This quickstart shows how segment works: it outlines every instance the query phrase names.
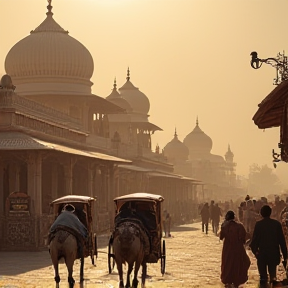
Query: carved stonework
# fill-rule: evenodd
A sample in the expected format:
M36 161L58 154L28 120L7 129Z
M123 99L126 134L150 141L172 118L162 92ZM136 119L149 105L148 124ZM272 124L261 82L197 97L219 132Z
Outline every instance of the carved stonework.
M16 215L13 217L8 217L6 224L6 245L8 246L21 247L25 248L26 247L36 246L35 245L34 221L32 221L31 217L17 217Z
M14 120L15 125L24 127L44 133L71 140L78 142L83 142L85 138L86 137L82 134L77 132L53 125L42 120L18 113L18 114L15 115L15 122Z

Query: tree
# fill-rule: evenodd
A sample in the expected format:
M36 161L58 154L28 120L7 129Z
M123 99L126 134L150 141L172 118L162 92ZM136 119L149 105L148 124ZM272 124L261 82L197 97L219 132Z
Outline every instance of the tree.
M260 165L254 163L249 167L248 186L248 190L250 195L265 196L271 194L280 194L282 189L282 185L277 175L273 173L273 169L268 167L266 164L261 166L258 166Z

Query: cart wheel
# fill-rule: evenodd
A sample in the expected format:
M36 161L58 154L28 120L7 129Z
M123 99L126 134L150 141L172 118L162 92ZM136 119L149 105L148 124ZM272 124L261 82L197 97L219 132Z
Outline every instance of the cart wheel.
M98 257L98 246L96 233L94 233L94 255L96 256L96 260Z
M109 240L108 249L108 266L109 274L111 274L115 264L114 257L113 253L111 253L113 248L113 239L112 234Z
M166 259L166 251L165 240L163 240L161 252L161 271L162 277L165 273Z
M94 256L95 252L94 247L94 242L93 244L94 239L92 239L92 235L89 239L89 244L88 246L90 250L89 251L90 256L92 264L93 265L95 265Z

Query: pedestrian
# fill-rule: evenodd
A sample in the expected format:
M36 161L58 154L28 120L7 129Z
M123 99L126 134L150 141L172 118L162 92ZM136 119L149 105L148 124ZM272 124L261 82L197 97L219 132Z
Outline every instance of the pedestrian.
M214 224L214 230L213 230L215 234L216 236L217 234L219 229L220 219L221 215L222 217L222 212L220 207L219 207L218 203L216 203L214 209L212 218L214 219L212 220Z
M208 234L208 226L210 215L208 203L206 202L202 208L200 212L202 223L202 232L204 232L204 227L205 229L206 234Z
M214 229L215 228L214 217L213 218L214 214L215 207L214 202L215 204L214 200L211 200L209 210L209 212L211 223L213 233L215 232Z
M221 224L220 239L224 241L223 246L222 252L221 273L221 281L227 288L233 287L237 288L248 280L248 270L251 263L244 246L245 242L246 232L244 227L242 223L235 221L235 213L230 209L225 216L225 221Z
M243 210L246 208L242 208L246 206L246 202L244 201L242 202L241 202L238 208L238 219L243 225L244 221L244 219Z
M280 248L282 253L283 259L286 263L287 255L287 248L286 244L285 239L281 225L279 221L270 218L272 210L269 205L265 205L261 208L260 213L263 219L256 222L255 228L253 234L252 240L250 244L251 251L255 256L257 260L257 265L260 277L260 288L266 288L268 284L268 278L267 269L268 267L269 278L269 282L272 283L276 281L276 269L278 264L280 264Z
M171 227L171 217L169 212L165 209L163 212L163 220L162 218L164 233L164 237L171 237L170 229Z

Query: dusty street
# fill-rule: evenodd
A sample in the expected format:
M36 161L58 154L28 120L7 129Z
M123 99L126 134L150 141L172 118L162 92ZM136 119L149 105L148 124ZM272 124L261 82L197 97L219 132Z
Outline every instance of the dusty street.
M146 288L191 287L222 287L219 277L220 273L221 256L222 244L216 236L211 233L207 235L201 232L200 222L187 225L176 227L172 230L172 238L166 238L166 274L162 277L160 270L160 261L156 264L148 264L148 273L149 277L146 282ZM54 272L48 252L47 250L42 252L24 252L16 253L0 252L0 287L12 288L46 288L55 287L54 276ZM79 260L74 266L74 278L76 282L75 287L91 288L118 287L118 275L116 270L110 275L108 274L107 255L107 250L108 236L103 237L99 237L99 255L95 268L91 263L90 257L85 259L84 285L80 286L79 281ZM248 253L252 263L249 272L249 281L243 286L247 288L256 288L258 283L258 276L255 261L249 250ZM60 288L64 288L68 287L66 265L60 264L60 278L61 276ZM279 271L279 276L283 275L284 271Z

